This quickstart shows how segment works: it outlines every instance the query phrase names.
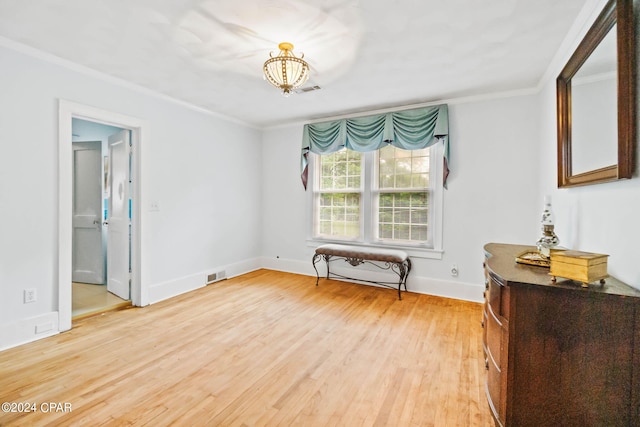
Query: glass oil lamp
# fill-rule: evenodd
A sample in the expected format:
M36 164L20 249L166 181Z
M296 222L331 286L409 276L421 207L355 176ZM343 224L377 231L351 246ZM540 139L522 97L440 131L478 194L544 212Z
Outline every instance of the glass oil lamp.
M543 234L537 242L536 245L539 252L544 258L549 258L550 256L551 249L555 247L559 244L559 239L554 231L554 223L555 219L552 208L550 196L545 196L544 201L544 209L541 222L541 227Z

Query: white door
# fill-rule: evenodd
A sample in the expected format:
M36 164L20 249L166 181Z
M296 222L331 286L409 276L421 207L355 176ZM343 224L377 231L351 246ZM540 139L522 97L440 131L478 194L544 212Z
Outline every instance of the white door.
M130 299L130 284L129 280L130 264L130 233L129 201L130 175L130 138L128 129L108 137L109 149L109 192L107 238L107 283L108 291L126 300Z
M104 255L102 241L102 158L101 141L96 142L76 142L72 143L73 151L73 195L72 270L72 281L77 282L97 284L104 284Z

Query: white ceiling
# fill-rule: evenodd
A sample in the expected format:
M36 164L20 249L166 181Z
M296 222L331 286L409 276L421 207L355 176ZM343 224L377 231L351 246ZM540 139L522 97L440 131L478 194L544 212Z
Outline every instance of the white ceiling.
M488 93L535 88L587 0L192 0L0 0L0 36L116 77L210 111L233 118L257 127L264 127L337 115ZM319 85L321 90L284 97L262 78L262 64L283 40L294 43L296 55L303 51L311 67L311 78L307 85Z

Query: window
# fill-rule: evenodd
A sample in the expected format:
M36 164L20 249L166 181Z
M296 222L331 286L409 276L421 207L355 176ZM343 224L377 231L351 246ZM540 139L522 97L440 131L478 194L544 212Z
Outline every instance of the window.
M379 150L376 154L378 191L373 192L377 215L376 237L380 240L412 242L413 243L424 243L429 240L428 231L429 170L429 148L407 151L389 145Z
M362 171L362 153L346 150L320 157L320 167L319 188L317 200L317 235L325 237L333 237L343 239L357 239L361 234L360 219L361 215Z
M361 153L345 149L331 154L313 156L313 185L313 223L312 238L316 240L349 241L359 244L387 245L440 251L441 247L442 168L442 143L428 148L417 150L405 150L389 145L373 152Z

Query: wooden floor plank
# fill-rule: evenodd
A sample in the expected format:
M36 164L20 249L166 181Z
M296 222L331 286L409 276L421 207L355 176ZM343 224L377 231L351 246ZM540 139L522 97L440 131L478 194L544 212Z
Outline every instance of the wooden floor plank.
M202 288L147 307L111 312L76 322L72 331L0 352L0 402L71 403L72 412L0 413L0 426L29 425L130 425L141 426L200 425L248 426L304 425L425 426L492 426L485 398L479 304L409 293L400 302L393 290L323 279L317 287L314 278L264 269Z

